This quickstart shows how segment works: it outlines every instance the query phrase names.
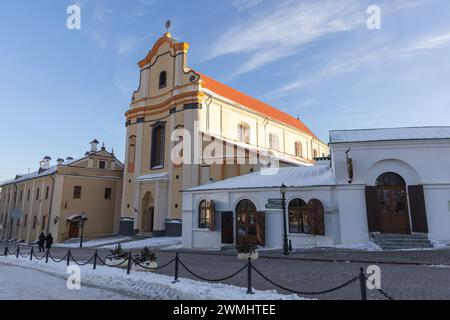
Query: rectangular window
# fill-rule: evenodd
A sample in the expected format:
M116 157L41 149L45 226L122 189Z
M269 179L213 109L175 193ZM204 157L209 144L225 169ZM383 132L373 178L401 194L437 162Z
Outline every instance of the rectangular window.
M112 189L110 188L105 188L104 200L105 199L107 199L108 200L112 198Z
M73 199L81 199L81 195L82 187L80 186L75 186L74 188L73 195Z
M33 231L36 227L37 223L37 218L38 217L34 216L33 221Z
M23 198L23 190L21 190L20 193L20 197L19 201L22 202Z
M39 200L40 190L40 188L37 188L36 195L36 200Z
M27 201L30 201L30 197L31 191L29 188L27 191Z
M24 218L24 222L23 226L25 226L26 228L27 222L27 215L25 215Z
M106 169L106 161L99 161L99 168L102 169Z
M46 221L46 216L43 216L42 221L41 231L43 231L45 227Z
M49 186L46 187L45 196L46 201L49 197Z

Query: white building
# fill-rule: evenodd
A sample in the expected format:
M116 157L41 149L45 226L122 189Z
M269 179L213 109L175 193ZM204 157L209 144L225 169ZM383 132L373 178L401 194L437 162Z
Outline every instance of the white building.
M191 188L183 192L183 246L198 248L219 248L223 245L250 242L268 247L281 247L283 235L282 210L268 203L280 197L280 187L283 183L288 187L286 192L288 236L294 246L307 245L326 245L367 243L373 234L425 234L430 240L450 241L450 168L447 164L450 159L450 127L411 128L330 131L331 160L319 162L316 166L280 168L276 175L263 175L259 172Z

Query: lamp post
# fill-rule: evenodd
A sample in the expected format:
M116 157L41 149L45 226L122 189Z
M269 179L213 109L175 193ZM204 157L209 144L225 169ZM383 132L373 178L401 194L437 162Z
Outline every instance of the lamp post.
M289 255L289 249L287 233L287 229L286 212L286 192L287 188L283 183L281 187L282 202L283 220L283 254L285 255Z
M85 213L83 211L80 217L81 223L80 221L81 226L81 230L80 243L80 248L82 248L83 244L83 238L84 224L86 220L88 220Z

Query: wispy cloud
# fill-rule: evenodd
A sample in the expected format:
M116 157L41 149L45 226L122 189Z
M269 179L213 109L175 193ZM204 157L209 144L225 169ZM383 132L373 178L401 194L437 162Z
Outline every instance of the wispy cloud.
M256 6L262 3L264 1L262 0L232 0L232 4L234 8L235 7L237 11L241 12L247 10Z
M139 44L140 43L148 39L150 37L143 37L139 38L135 36L131 35L130 35L123 37L119 38L116 44L116 49L118 54L121 55L127 55L131 53L136 49Z
M398 50L398 52L406 55L414 55L426 51L439 48L446 45L450 43L450 32L448 33L432 36L428 38L415 43L402 49Z
M349 31L362 26L366 18L365 8L362 3L351 0L338 0L330 1L310 1L304 2L290 1L278 6L272 14L267 15L267 11L251 21L240 24L232 27L221 36L213 46L208 58L210 59L229 54L242 53L250 55L234 75L239 75L251 71L275 60L292 55L305 45L327 35L334 33Z

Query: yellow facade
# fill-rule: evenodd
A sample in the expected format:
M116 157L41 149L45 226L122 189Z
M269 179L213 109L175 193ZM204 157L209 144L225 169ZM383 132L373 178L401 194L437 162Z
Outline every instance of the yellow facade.
M133 93L130 109L126 112L126 148L122 208L122 217L134 220L134 231L142 234L163 235L168 225L182 218L182 190L213 180L220 180L248 173L260 169L262 165L249 163L237 164L237 157L221 156L228 164L206 164L203 154L208 143L193 144L190 151L193 155L190 163L174 164L171 158L171 152L179 142L176 135L171 140L171 134L177 130L184 129L190 133L192 140L196 137L200 140L214 141L219 144L226 143L238 146L244 151L244 159L251 152L268 151L272 156L280 158L280 165L314 165L314 157L329 156L328 146L322 142L307 128L303 129L301 122L269 106L259 109L251 104L252 99L234 99L235 90L228 95L207 84L206 77L189 68L187 62L188 43L174 41L167 33L157 41L144 59L138 63L140 70L139 88ZM153 149L162 138L164 142L163 163L157 166L152 166L152 160L156 153ZM248 127L248 137L244 142L239 134L240 126ZM161 129L165 133L161 139ZM158 149L158 157L162 152ZM184 143L187 136L183 136Z
M118 233L118 222L120 215L120 203L122 196L122 188L123 164L115 158L113 154L103 148L99 150L92 150L78 160L68 159L53 166L49 166L48 158L38 171L26 175L20 176L3 183L1 187L0 210L0 238L19 240L30 242L37 240L41 232L46 234L51 232L56 242L60 242L70 238L76 238L80 236L79 222L81 213L85 213L88 219L84 225L84 236L89 238L110 235ZM20 219L13 220L14 211L22 213ZM75 196L75 187L80 191L80 196Z

